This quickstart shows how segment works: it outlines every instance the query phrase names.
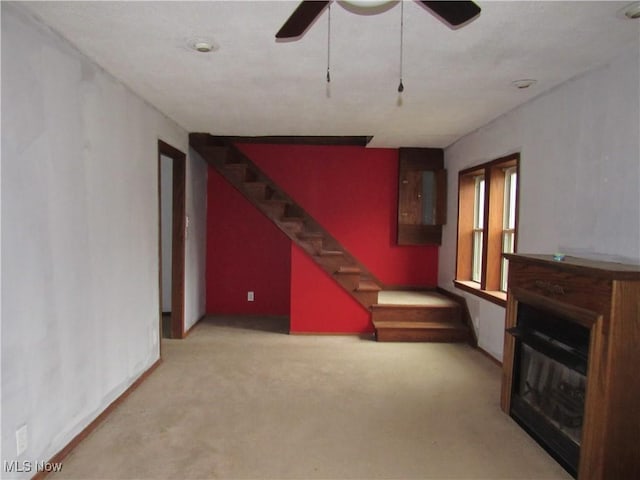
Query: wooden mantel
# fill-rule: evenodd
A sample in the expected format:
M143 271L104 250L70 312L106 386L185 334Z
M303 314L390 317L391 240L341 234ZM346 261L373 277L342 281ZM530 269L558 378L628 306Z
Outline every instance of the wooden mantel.
M603 480L640 478L640 355L640 266L590 260L567 256L561 262L548 255L509 254L509 288L506 313L506 329L515 326L519 301L556 312L573 319L590 330L589 359L587 375L587 387L578 472L578 480ZM515 342L511 335L505 333L501 406L506 413L510 413Z

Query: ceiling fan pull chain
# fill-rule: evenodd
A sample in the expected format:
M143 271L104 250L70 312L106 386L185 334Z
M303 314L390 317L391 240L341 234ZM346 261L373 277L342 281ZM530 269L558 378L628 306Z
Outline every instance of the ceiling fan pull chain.
M401 93L404 91L404 87L402 79L403 75L403 39L404 17L403 11L404 9L404 2L405 1L401 0L401 20L400 27L401 25L400 32L400 80L398 88L398 92Z
M330 83L330 49L331 27L331 4L329 4L328 7L328 25L327 48L327 70L326 79L327 83Z

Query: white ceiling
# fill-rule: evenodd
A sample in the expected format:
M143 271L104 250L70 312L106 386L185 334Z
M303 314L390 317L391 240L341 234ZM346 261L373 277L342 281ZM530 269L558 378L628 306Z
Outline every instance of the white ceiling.
M575 76L603 64L626 48L640 49L640 21L620 17L619 10L631 2L497 2L476 0L483 13L464 28L452 30L416 2L404 2L404 91L399 102L400 5L377 15L357 15L334 1L331 10L331 84L326 84L328 14L327 9L299 41L278 43L274 35L299 3L286 1L130 2L25 2L25 6L107 70L188 131L241 136L276 135L372 135L371 147L421 146L443 147L539 94ZM192 37L211 37L220 48L209 55L198 53L185 46ZM539 83L525 91L511 87L512 80L534 77Z

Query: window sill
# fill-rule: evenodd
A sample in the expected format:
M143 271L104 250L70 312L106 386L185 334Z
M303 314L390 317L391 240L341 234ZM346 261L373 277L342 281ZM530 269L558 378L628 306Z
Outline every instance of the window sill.
M469 293L473 294L502 307L506 307L507 296L506 293L499 291L482 290L477 282L469 281L454 280L454 286Z

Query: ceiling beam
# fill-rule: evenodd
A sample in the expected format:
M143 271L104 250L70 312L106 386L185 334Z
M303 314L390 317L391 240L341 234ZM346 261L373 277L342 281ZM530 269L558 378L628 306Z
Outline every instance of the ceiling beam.
M234 144L249 143L274 144L301 145L320 145L343 146L366 146L373 137L371 136L222 136L210 135L211 140L220 142L222 144L229 142Z

